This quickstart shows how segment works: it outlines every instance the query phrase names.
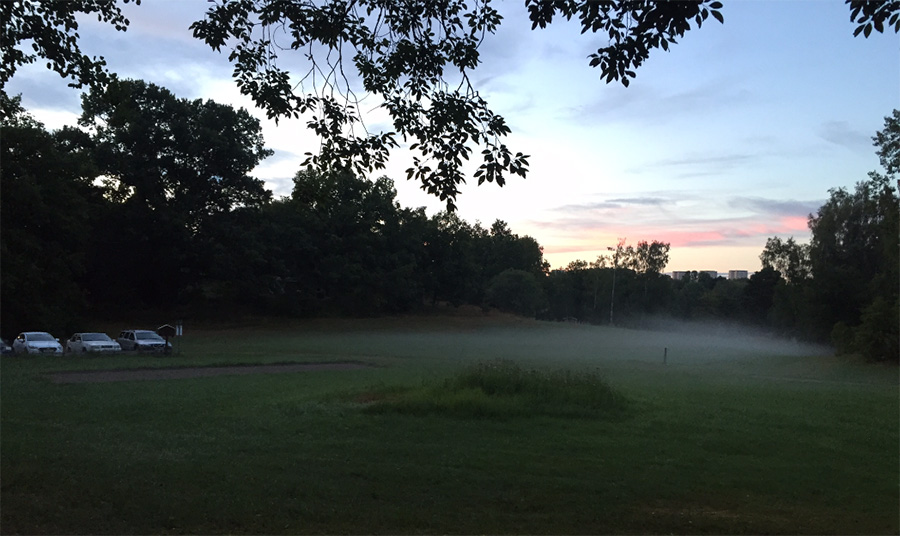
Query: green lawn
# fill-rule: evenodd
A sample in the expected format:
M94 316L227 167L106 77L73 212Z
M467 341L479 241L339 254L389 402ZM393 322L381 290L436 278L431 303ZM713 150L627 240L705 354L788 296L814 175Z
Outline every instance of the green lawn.
M1 533L720 533L897 534L900 515L898 368L845 362L820 349L707 330L702 336L681 331L665 333L536 322L505 317L433 317L346 321L264 322L218 330L187 326L175 357L32 358L4 357L0 365ZM474 363L512 362L523 370L600 377L622 398L621 411L553 412L540 409L540 398L527 399L534 412L505 414L401 410L397 401L436 396ZM348 360L378 365L368 369L91 384L51 384L49 371ZM478 395L472 404L493 403L491 397Z

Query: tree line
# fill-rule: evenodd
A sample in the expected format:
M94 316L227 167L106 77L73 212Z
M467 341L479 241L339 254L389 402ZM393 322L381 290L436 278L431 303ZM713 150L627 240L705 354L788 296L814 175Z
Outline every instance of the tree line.
M449 210L428 217L424 210L400 207L391 178L363 179L346 169L328 173L306 167L295 173L291 195L278 199L249 173L268 155L258 121L245 111L209 101L180 99L165 89L144 81L117 80L83 95L79 126L50 132L21 107L20 99L4 97L0 141L0 313L5 337L27 328L66 332L82 329L85 318L144 309L202 314L235 312L300 316L406 313L438 303L491 307L544 319L637 325L657 316L684 319L713 318L752 323L805 339L833 342L838 349L880 359L897 360L898 260L898 197L892 182L899 167L900 112L895 111L875 138L885 174L874 172L852 192L833 188L828 201L810 219L811 243L770 237L760 257L764 268L746 280L731 281L696 272L676 281L662 273L668 261L669 244L657 241L619 245L593 262L575 261L563 270L550 271L536 239L515 234L504 221L470 224Z
M484 303L492 280L506 270L518 270L537 280L548 270L539 244L532 237L516 235L499 219L489 227L468 223L449 211L428 217L423 210L399 207L393 183L387 176L370 182L344 170L328 174L306 168L295 174L291 195L277 200L250 171L271 152L264 148L259 121L246 112L209 101L180 99L159 85L124 79L83 95L79 126L49 132L22 108L19 98L5 99L0 142L2 193L0 257L3 330L7 336L23 329L75 330L86 314L141 310L225 310L296 315L393 313L413 310L425 303Z

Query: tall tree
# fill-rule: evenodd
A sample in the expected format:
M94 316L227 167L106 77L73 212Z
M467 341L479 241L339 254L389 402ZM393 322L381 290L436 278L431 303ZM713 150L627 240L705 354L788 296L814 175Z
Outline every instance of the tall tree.
M110 287L103 282L118 281L118 301L125 297L137 303L157 304L174 302L186 290L200 281L209 268L209 254L201 247L204 229L215 216L240 207L260 206L272 198L262 181L249 175L259 162L272 153L264 145L259 122L246 111L210 101L179 99L164 88L142 81L127 80L113 82L101 90L93 90L82 97L83 113L79 122L94 133L96 161L113 203L108 207L105 224L99 229L104 243L113 245L119 253L116 259L96 267L93 286L100 294Z
M298 243L284 246L296 252L285 257L292 269L289 275L297 280L297 287L316 292L318 305L348 314L367 314L408 310L419 304L423 298L422 278L417 269L424 255L424 213L400 209L395 200L396 194L393 181L384 176L372 182L346 172L324 175L304 169L295 175L290 207L303 224Z
M771 266L768 266L751 275L743 290L742 303L742 309L745 313L746 319L759 324L766 324L769 319L770 312L774 304L776 288L784 283L780 272Z
M776 285L772 316L780 327L788 326L799 333L821 339L830 337L840 350L860 353L874 359L898 360L900 333L897 318L900 305L900 197L894 181L900 162L897 141L900 137L900 114L896 110L885 121L885 127L873 139L887 175L871 171L868 180L857 183L853 192L843 188L831 188L829 198L808 221L812 236L809 246L773 238L768 241L761 257L764 265L778 270L787 281L788 285Z
M84 306L86 297L79 283L86 270L86 252L89 245L92 204L100 198L92 182L96 172L91 160L90 141L76 131L68 129L50 133L22 109L18 98L9 99L1 94L5 108L14 112L0 123L0 259L0 312L5 337L26 329L44 329L59 332L70 327Z
M810 256L814 285L822 314L822 329L830 329L837 321L852 325L858 324L862 309L878 295L889 297L896 296L897 277L896 254L885 256L890 251L895 252L899 246L897 222L898 200L896 190L886 177L873 173L868 181L858 183L852 193L842 188L830 189L830 198L809 221L811 232Z
M206 216L241 206L259 205L271 198L262 181L248 175L262 160L273 153L264 147L260 123L245 110L210 101L179 99L164 88L139 80L114 81L101 91L93 91L83 96L81 124L95 132L98 162L115 199L140 204L151 210L167 210L179 215L190 229L196 230Z
M640 273L659 275L668 263L670 244L654 240L650 243L641 240L631 252L631 256L630 263L634 270Z

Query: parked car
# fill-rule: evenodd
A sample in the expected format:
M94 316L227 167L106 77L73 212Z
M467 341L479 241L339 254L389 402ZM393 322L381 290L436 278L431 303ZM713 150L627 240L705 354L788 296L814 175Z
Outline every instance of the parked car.
M0 339L0 353L2 353L2 355L12 354L13 353L13 349L11 345L4 339Z
M89 332L91 333L75 333L66 341L66 353L78 352L83 353L111 353L120 352L122 349L119 343L111 339L107 334L103 333Z
M12 346L15 353L36 354L38 353L43 354L49 353L54 354L63 354L63 348L59 341L50 334L46 332L33 331L20 333L13 342Z
M149 330L123 330L116 340L120 345L123 350L152 351L165 351L168 345L168 349L171 349L171 343L168 343L160 336L156 332Z

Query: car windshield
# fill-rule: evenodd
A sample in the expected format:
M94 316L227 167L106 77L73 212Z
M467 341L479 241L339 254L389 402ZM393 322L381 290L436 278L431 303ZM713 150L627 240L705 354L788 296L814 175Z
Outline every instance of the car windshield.
M153 332L136 332L135 335L138 340L155 340L159 341L164 340L159 335Z
M106 334L100 333L86 333L82 334L82 341L112 341Z
M51 342L55 340L50 334L46 333L32 333L27 335L27 339L30 341L39 342Z

